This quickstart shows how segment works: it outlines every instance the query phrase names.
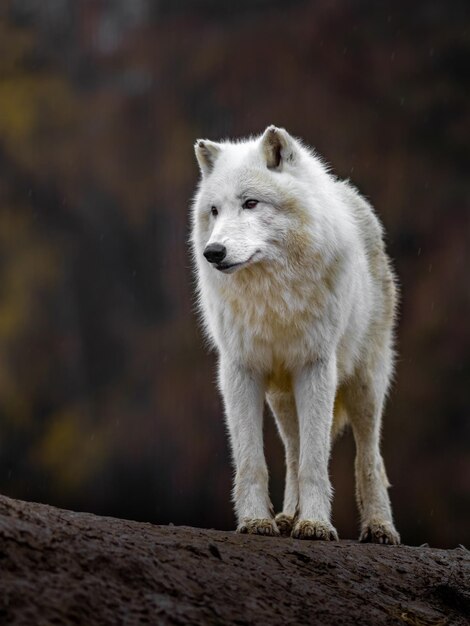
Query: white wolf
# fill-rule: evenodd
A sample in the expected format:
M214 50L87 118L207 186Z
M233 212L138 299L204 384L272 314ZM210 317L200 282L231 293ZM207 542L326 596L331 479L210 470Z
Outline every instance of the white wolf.
M302 539L338 539L330 520L332 495L328 467L332 439L347 421L352 425L356 444L356 494L361 517L360 540L396 544L400 539L393 523L386 474L379 447L382 411L393 367L393 332L396 292L394 277L383 245L382 228L372 209L353 186L332 176L319 158L285 130L271 125L260 137L238 142L197 140L195 150L202 176L192 207L192 247L197 275L199 302L205 328L219 355L219 378L235 467L234 499L239 532L267 535L289 534ZM272 409L285 449L287 471L283 511L274 517L268 493L268 473L263 449L262 426L264 398Z

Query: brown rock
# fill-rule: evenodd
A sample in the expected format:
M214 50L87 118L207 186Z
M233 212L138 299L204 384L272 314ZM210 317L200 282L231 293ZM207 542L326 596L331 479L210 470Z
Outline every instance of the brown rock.
M0 497L0 624L48 625L53 624L208 624L280 624L359 625L402 624L438 626L468 624L470 616L470 554L463 546L450 551L425 547L383 546L344 541L327 543L253 536L184 527L158 526L61 510L48 506Z

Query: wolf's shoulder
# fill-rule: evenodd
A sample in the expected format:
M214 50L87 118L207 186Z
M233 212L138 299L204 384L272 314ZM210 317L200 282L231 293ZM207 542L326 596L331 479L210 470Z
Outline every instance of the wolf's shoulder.
M388 308L391 316L395 310L398 290L398 283L389 257L386 251L384 237L385 231L372 205L349 180L338 180L336 184L343 201L347 206L357 226L367 256L369 270L374 280L380 287L388 304Z
M380 220L371 204L349 180L343 180L337 179L335 182L336 189L339 196L346 207L348 212L356 224L361 234L363 241L368 249L378 248L383 249L384 230Z

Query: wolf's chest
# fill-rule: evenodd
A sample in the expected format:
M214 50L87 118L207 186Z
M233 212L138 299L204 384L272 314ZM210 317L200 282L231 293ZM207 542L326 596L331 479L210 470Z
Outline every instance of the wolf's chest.
M250 362L260 364L265 368L271 367L273 363L296 363L300 357L312 351L315 340L315 323L320 310L319 300L311 290L300 284L283 284L277 282L250 286L244 291L232 289L223 294L223 304L222 321L224 337L228 339L232 350L236 351L241 357Z

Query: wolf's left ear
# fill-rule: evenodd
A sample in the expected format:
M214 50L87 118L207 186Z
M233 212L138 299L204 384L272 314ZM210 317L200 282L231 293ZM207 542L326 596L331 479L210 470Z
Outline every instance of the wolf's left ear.
M207 176L212 170L221 150L220 144L207 140L197 140L194 147L196 156L202 175Z
M296 149L295 141L291 135L284 129L272 125L267 127L261 138L261 147L268 169L281 169L284 162L293 162L295 157Z

